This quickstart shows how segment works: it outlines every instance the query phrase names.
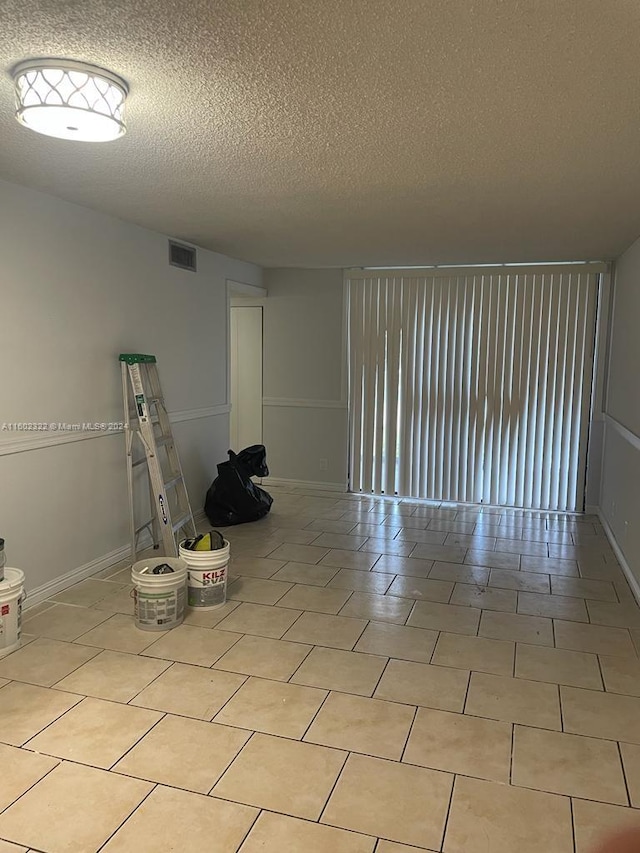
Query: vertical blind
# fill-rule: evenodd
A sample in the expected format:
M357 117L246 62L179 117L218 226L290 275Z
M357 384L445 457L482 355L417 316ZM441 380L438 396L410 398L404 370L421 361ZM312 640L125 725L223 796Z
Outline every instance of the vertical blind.
M349 317L350 480L353 491L556 510L583 509L598 279L604 265L405 271L353 271L346 273Z

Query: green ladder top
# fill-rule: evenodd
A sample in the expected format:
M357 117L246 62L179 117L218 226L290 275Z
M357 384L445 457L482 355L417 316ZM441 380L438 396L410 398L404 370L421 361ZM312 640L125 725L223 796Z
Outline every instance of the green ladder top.
M134 353L121 353L119 356L119 361L129 364L144 363L156 363L156 357L153 355Z

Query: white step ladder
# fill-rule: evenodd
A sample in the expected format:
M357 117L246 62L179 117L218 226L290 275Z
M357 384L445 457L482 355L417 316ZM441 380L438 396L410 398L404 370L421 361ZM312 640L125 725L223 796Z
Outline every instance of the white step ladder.
M176 536L180 539L197 535L189 500L162 393L155 356L135 353L123 353L118 357L121 363L123 392L132 556L135 563L141 535L147 530L152 536L154 547L162 545L164 556L178 556ZM151 517L141 525L136 523L135 469L145 463L147 467ZM139 440L143 454L134 456L135 435Z

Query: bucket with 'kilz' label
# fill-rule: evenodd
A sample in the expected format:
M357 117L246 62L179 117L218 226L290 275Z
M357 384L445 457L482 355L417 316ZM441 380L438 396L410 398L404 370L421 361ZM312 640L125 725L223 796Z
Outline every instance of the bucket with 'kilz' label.
M185 547L185 541L179 544L179 555L186 563L188 568L187 591L187 600L188 606L200 609L210 609L219 607L225 604L230 546L228 540L223 540L223 547L213 550L191 550Z

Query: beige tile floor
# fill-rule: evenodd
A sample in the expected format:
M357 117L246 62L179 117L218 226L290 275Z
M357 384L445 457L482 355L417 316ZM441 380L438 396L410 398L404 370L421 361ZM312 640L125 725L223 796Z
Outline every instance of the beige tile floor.
M602 832L640 822L640 613L598 520L592 517L434 504L279 488L268 519L228 530L233 558L227 605L215 611L188 613L184 625L164 634L141 632L133 625L128 566L115 565L25 613L25 647L0 662L0 853L170 853L418 853L588 853Z

